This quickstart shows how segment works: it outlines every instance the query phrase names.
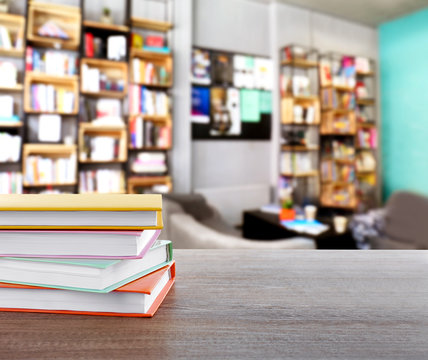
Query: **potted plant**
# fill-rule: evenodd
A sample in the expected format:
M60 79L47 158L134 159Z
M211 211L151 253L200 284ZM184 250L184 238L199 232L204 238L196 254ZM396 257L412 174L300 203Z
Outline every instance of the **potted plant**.
M109 8L105 7L103 10L103 13L100 20L103 23L109 24L113 24L113 19L111 15L111 10Z
M286 199L288 200L283 201L282 206L279 217L280 217L280 221L290 221L295 219L295 211L293 208L293 201L290 199Z

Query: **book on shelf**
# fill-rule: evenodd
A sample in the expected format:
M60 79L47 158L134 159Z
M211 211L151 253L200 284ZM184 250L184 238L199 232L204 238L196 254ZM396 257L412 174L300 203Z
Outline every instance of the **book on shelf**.
M143 258L157 239L161 230L148 230L132 231L80 230L0 230L0 251L1 257L59 258L79 258L132 259Z
M2 79L1 84L2 87L13 87L17 85L18 71L16 64L13 63L9 61L1 61L0 64L0 78Z
M74 183L76 180L76 157L74 153L69 157L58 157L52 158L39 155L30 155L25 158L25 182L30 185L45 184L61 184Z
M120 149L120 139L112 136L105 136L99 135L95 136L89 135L84 135L84 147L83 152L80 153L80 158L84 160L89 159L95 161L111 161L119 159Z
M368 129L359 129L358 132L357 136L358 140L358 146L361 148L377 149L377 129L375 128L370 128Z
M341 109L350 110L355 109L356 103L355 94L350 92L339 92L332 88L323 88L322 91L322 105L324 108L337 109Z
M69 290L102 293L108 293L130 282L168 265L172 258L172 246L170 241L160 240L155 243L147 252L144 257L135 259L95 259L73 258L69 259L55 258L41 258L7 257L0 258L0 282L4 282L25 285L47 287Z
M370 151L361 151L357 154L356 161L356 168L358 172L374 172L376 169L376 160L374 154Z
M57 88L52 85L40 84L31 84L31 104L34 111L52 112L71 113L74 111L75 95L72 91L69 91L64 88L60 87Z
M68 40L71 38L58 22L54 21L55 20L48 19L43 25L38 28L37 33L40 36L45 37L58 38L64 40Z
M288 61L298 59L302 60L306 60L308 57L308 49L305 48L301 46L295 45L291 45L283 48L280 54L281 58L281 61Z
M144 146L151 147L163 148L168 149L171 145L171 126L166 126L158 125L154 123L149 121L144 121Z
M355 148L352 139L344 139L346 140L341 140L323 141L322 157L332 157L333 159L348 160L354 160L355 156Z
M99 229L129 230L162 229L162 199L160 195L142 195L94 194L88 195L84 194L38 195L27 194L25 195L0 195L0 228L5 229L90 229L94 230Z
M62 51L48 50L44 51L31 47L27 47L26 52L26 71L34 71L56 76L65 76L77 74L77 67L78 57L72 53Z
M159 125L150 121L144 121L141 116L137 116L130 119L130 132L131 148L153 147L162 148L168 149L171 145L171 140L172 136L171 131L171 126Z
M15 118L13 113L14 111L14 101L13 96L9 95L1 95L0 98L0 118L8 119L12 119Z
M138 58L133 58L132 63L133 81L136 83L156 85L166 85L170 84L171 80L171 73L167 69L165 65L161 64L154 63L147 60L143 60Z
M331 159L326 160L321 160L321 176L323 181L328 181L348 183L355 181L355 167L350 164L344 164L338 163Z
M59 142L61 139L61 116L57 115L44 114L39 116L38 127L38 140L42 142Z
M124 191L125 185L125 176L123 170L107 169L99 169L95 170L83 170L79 172L79 193L83 194L98 193L120 193Z
M167 163L166 154L163 152L140 152L132 162L131 167L132 171L137 174L160 175L164 175L167 171Z
M21 153L21 149L22 139L20 135L13 135L6 133L0 132L0 163L5 162L18 162L20 158Z
M131 85L130 86L129 98L130 114L135 115L139 114L159 116L167 116L169 113L170 104L170 100L168 96L165 92L152 90L148 90L145 86Z
M107 59L115 61L125 61L127 55L126 44L126 37L123 35L112 35L105 37L99 37L90 32L85 32L84 37L84 51L85 57L90 58L98 58Z
M320 82L320 86L323 87L330 86L332 83L332 78L330 62L329 62L325 60L321 60L319 66Z
M311 124L315 123L315 107L313 106L308 106L294 105L293 108L293 122L297 124Z
M107 59L111 60L120 61L124 61L126 60L127 50L127 41L125 36L121 35L116 35L112 36L107 37Z
M131 44L132 48L138 49L142 49L149 52L154 52L168 54L170 53L170 48L165 44L165 40L164 36L158 35L150 35L144 36L140 34L136 33L131 33Z
M16 31L11 31L6 27L2 25L0 25L0 48L8 50L17 49L22 49L23 47L23 39L24 35L22 27L21 27L15 32Z
M369 73L373 71L373 70L371 67L370 61L368 58L362 57L356 57L355 59L355 63L356 71L359 73Z
M166 194L170 192L171 191L170 187L166 184L152 184L154 185L150 185L140 186L136 187L136 193L143 194Z
M302 152L297 153L285 151L280 154L280 170L282 174L292 174L296 175L303 174L312 173L316 171L316 166L315 162L314 155L310 153Z
M22 194L23 190L23 186L22 175L20 172L0 172L0 194Z
M111 77L105 72L96 67L91 67L86 64L83 64L81 77L82 91L92 92L96 93L100 91L113 91L124 92L125 82L123 79L113 78Z

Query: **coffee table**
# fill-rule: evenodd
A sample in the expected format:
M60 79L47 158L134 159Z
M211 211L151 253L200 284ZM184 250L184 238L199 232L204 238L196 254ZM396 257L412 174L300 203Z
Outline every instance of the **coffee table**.
M299 233L285 228L279 221L278 215L264 212L258 210L244 211L243 232L243 236L248 239L269 240L281 239L299 236L311 238L316 242L318 249L356 249L356 244L351 232L349 230L342 234L338 234L334 229L331 218L318 218L319 221L330 226L330 229L316 236L303 233Z

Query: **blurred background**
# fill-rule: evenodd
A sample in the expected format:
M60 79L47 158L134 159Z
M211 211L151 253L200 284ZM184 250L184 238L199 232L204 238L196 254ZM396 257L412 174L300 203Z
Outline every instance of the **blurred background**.
M336 0L74 0L48 1L2 0L0 6L0 193L165 193L164 237L173 238L176 247L257 247L339 249L426 249L424 213L428 208L426 177L428 173L428 121L426 113L428 38L428 0L358 0L351 2Z

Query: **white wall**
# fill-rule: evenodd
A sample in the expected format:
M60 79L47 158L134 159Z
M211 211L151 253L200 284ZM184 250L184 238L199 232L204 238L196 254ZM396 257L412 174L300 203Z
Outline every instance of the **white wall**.
M231 223L241 223L241 214L243 209L256 208L270 201L269 174L270 141L223 141L192 141L192 169L193 189L206 195L209 201L220 207ZM194 0L194 18L193 45L198 46L264 56L269 56L269 7L265 4L243 0Z

